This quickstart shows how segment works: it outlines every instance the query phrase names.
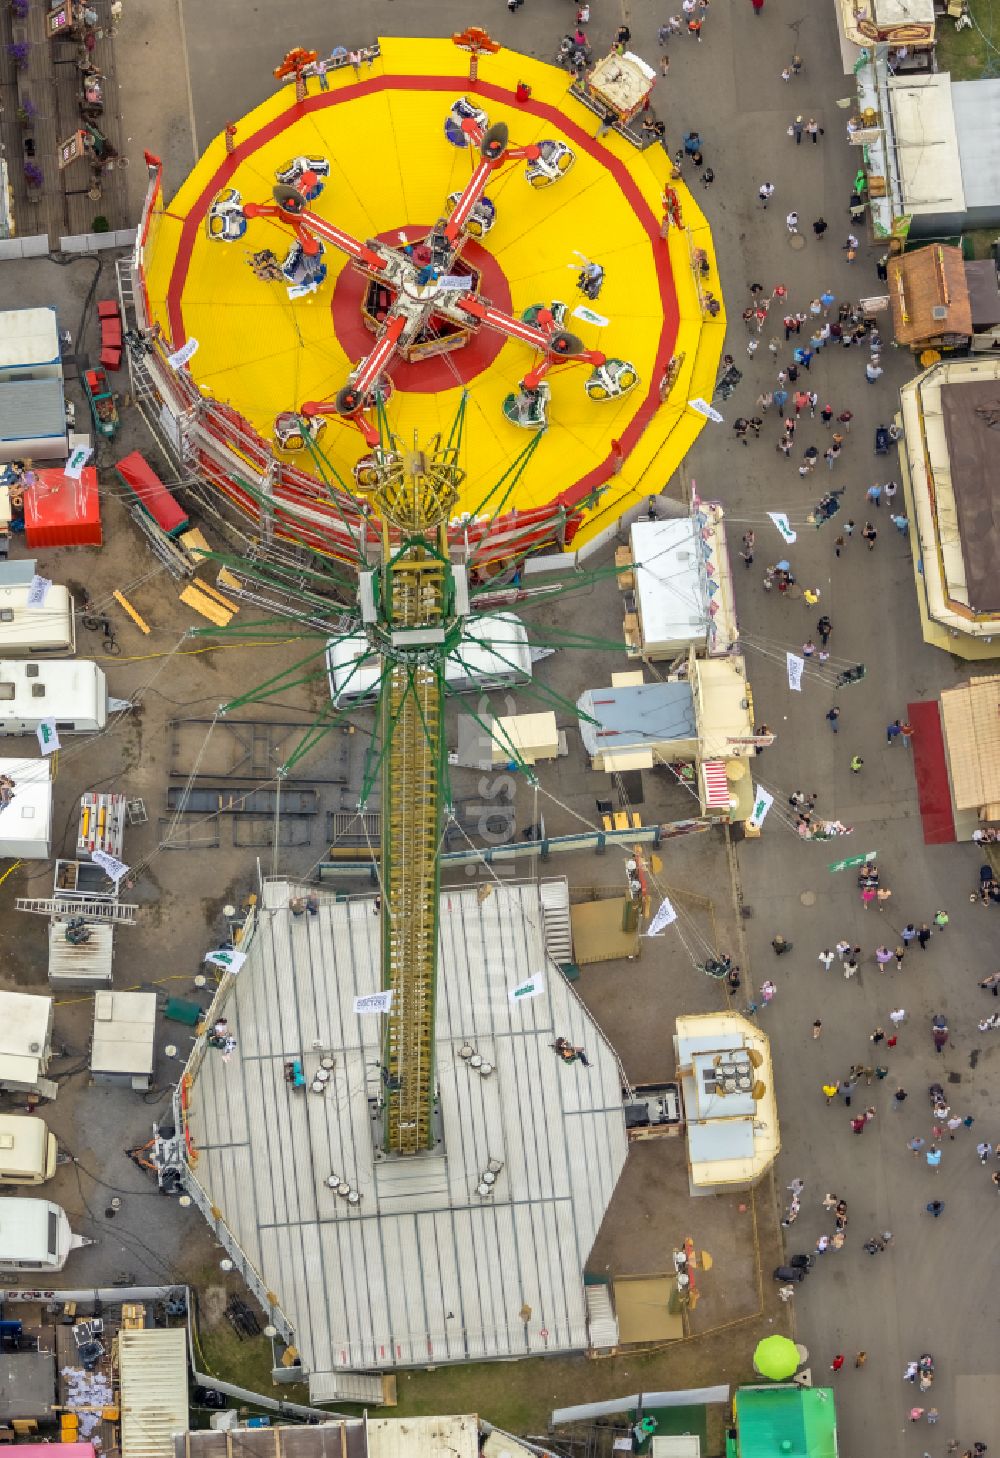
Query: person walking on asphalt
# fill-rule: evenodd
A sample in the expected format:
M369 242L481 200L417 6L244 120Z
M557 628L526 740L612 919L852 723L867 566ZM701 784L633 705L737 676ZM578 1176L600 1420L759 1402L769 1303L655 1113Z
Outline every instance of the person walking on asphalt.
M947 1023L943 1016L939 1015L932 1021L932 1037L936 1052L941 1054L949 1039L949 1031Z
M755 17L759 17L763 11L765 0L751 0L752 7Z
M943 1202L939 1200L935 1200L928 1203L925 1207L926 1211L936 1219L940 1217L945 1207Z
M856 774L860 773L864 765L864 761L862 757L856 754L852 756L850 763L850 769L852 773Z
M824 614L817 622L816 629L820 636L823 647L827 646L832 630L832 622L828 615Z
M825 717L829 724L833 733L838 733L838 723L840 715L840 710L838 706L834 706L826 713Z
M943 910L939 910L935 913L934 920L934 925L937 929L942 930L948 926L950 919L947 913Z
M804 129L804 122L802 116L797 116L793 122L789 125L787 134L794 137L796 144L800 146Z
M932 935L930 927L925 923L923 923L916 935L921 949L926 949L927 944Z
M892 745L901 732L901 726L898 719L887 726L886 732L887 744Z
M864 540L867 542L869 551L874 551L877 538L877 531L874 525L870 522L866 521L865 525L861 534Z
M773 196L775 189L774 184L769 182L762 182L759 187L758 192L758 196L764 210L766 210L768 203ZM788 336L786 331L786 341Z
M834 1357L831 1363L831 1371L838 1372L843 1368L845 1361L845 1356L841 1353L837 1353Z

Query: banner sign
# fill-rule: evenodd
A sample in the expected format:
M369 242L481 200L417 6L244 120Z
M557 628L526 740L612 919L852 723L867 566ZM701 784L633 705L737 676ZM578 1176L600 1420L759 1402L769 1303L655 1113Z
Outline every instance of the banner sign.
M196 338L192 337L179 349L167 357L167 364L175 371L181 369L192 358L199 348L199 342Z
M70 454L64 466L64 476L70 479L81 480L83 470L92 455L92 448L88 446L77 446Z
M360 1015L373 1014L388 1014L391 1009L394 993L392 989L365 996L359 996L354 999L353 1009L355 1013Z
M664 896L645 934L650 937L659 935L666 927L677 920L677 913L668 898Z
M225 971L237 974L247 959L247 954L233 949L224 948L211 951L205 954L204 961Z
M511 1003L517 1003L541 995L544 990L544 978L542 973L535 973L521 983L509 990L508 996Z
M797 533L791 528L787 514L774 512L767 513L786 543L791 544L797 542Z
M801 692L802 677L805 664L804 658L787 651L786 660L789 688L794 691Z
M60 749L60 742L57 732L54 718L45 718L39 722L36 728L36 733L41 751L43 755L52 754Z
M767 814L774 802L774 797L765 789L758 787L756 791L752 813L746 822L747 826L756 830L760 829Z
M601 315L587 306L581 304L572 311L572 316L599 327L606 327L610 322L609 318Z
M839 872L845 869L859 867L866 864L870 861L876 859L877 855L877 851L869 851L862 855L856 856L829 864L829 872Z
M717 411L713 407L709 402L700 397L688 400L689 407L716 423L723 423L724 417Z
M52 585L52 580L34 574L31 579L26 599L26 606L30 608L40 608L44 605L48 592Z
M96 849L91 852L91 858L93 862L101 867L111 879L117 883L127 874L129 867L115 857L103 851Z

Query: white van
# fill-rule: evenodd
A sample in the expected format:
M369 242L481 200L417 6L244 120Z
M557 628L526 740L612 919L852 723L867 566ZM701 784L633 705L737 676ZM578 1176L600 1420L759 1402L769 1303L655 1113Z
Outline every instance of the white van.
M60 1206L41 1199L16 1197L0 1200L0 1272L27 1272L50 1273L62 1270L71 1252L93 1242L72 1232L67 1216Z
M0 736L18 736L34 733L42 719L54 719L58 736L102 731L107 724L107 681L103 670L93 661L70 659L46 660L0 659Z
M76 653L76 636L73 598L66 587L53 584L49 589L42 607L28 607L29 584L14 584L0 587L0 658L29 657L36 655L70 656Z
M54 1175L57 1159L57 1142L42 1118L26 1115L0 1115L0 1185L35 1185L43 1183Z

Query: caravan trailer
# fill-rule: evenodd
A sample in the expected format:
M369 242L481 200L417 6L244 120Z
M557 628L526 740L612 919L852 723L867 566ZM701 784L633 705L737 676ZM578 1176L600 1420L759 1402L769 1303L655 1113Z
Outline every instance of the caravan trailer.
M40 1184L51 1178L55 1172L58 1152L57 1140L40 1117L23 1114L2 1114L0 1118L0 1185Z
M6 1197L0 1204L0 1272L27 1272L52 1273L62 1270L71 1252L92 1242L72 1232L67 1216L60 1206L42 1199Z
M34 733L42 719L54 719L58 736L103 731L107 721L107 685L105 673L96 663L86 660L55 660L35 661L0 658L0 736L14 736Z
M49 589L42 607L28 607L29 584L14 584L0 587L0 658L71 655L76 653L76 636L73 598L66 587L53 584Z

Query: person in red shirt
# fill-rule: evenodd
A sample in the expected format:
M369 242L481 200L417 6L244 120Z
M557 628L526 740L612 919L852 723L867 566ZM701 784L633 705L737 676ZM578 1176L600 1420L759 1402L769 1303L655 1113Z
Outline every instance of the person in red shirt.
M763 10L764 0L751 0L755 16L759 16Z
M831 1370L836 1372L841 1370L844 1364L845 1358L843 1354L836 1354L831 1364Z

